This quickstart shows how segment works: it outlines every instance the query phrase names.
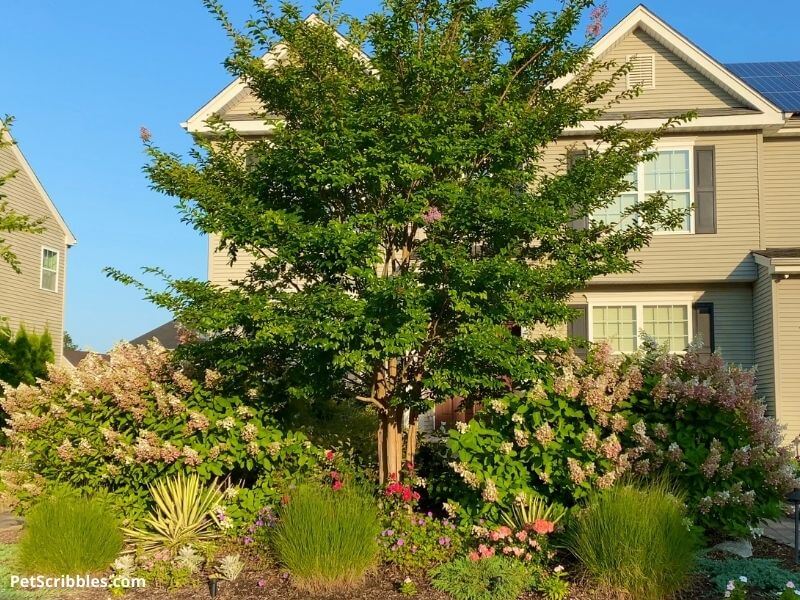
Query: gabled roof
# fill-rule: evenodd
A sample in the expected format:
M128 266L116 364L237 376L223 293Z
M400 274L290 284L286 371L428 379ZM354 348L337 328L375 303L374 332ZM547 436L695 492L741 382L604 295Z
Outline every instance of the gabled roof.
M175 349L179 344L179 331L176 321L171 320L150 331L139 336L129 342L134 345L143 345L155 338L165 349Z
M599 58L629 34L639 28L663 45L681 59L733 96L741 100L745 105L755 109L754 114L738 116L703 116L691 123L692 126L705 125L712 126L723 125L733 118L738 119L742 125L753 126L781 126L786 120L781 108L737 76L691 41L665 22L646 7L640 4L596 42L592 50L593 57ZM554 87L562 87L574 79L574 74L570 74L554 82ZM653 122L647 125L658 126L657 119Z
M185 129L192 133L206 133L211 131L205 122L213 115L222 113L240 101L250 92L246 82L238 78L227 86L181 125ZM227 123L230 127L243 134L261 134L270 130L272 126L255 116L251 119L240 119ZM287 48L284 43L278 43L261 57L266 65L275 64L286 56ZM369 57L359 48L334 30L339 46L350 48L356 57L365 63L369 63ZM305 22L328 27L328 24L315 14L311 14L306 18Z
M60 213L21 151L18 145L6 130L0 134L4 140L10 142L9 149L19 165L20 171L27 176L45 204L51 213L52 217L62 230L65 236L67 246L71 246L77 243L77 241Z
M727 68L783 110L790 113L800 112L800 61L791 61L787 62L755 62L726 64Z

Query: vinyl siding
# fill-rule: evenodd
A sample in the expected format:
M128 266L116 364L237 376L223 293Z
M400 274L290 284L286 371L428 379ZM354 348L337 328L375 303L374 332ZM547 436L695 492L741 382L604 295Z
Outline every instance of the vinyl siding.
M597 282L632 283L667 283L725 281L735 282L754 281L756 277L755 264L750 254L751 250L759 247L759 231L758 138L756 132L733 132L729 133L700 133L690 136L665 136L664 141L684 140L698 146L714 145L716 152L716 188L717 234L656 234L648 247L631 256L642 264L636 273L605 276ZM543 168L550 173L564 168L564 157L570 148L585 141L562 139L548 147L542 159Z
M263 112L263 107L261 103L252 93L248 88L243 92L220 112L223 119L241 120L243 118L252 118L257 114Z
M216 250L219 243L219 237L216 233L209 236L208 255L208 278L211 283L222 286L229 286L231 281L239 280L244 277L253 261L253 256L246 252L240 251L237 255L237 259L231 266L228 254L224 251L220 252Z
M685 111L704 108L720 108L741 107L745 104L727 92L687 63L641 29L636 29L621 40L599 58L603 61L613 60L619 67L627 62L629 56L653 54L655 59L655 87L651 89L644 89L638 97L624 100L609 109L614 112L625 111L658 110L674 109L677 115ZM624 76L607 98L610 99L627 89L627 82ZM610 72L601 73L597 76L607 79Z
M773 282L768 269L762 265L758 267L759 276L754 285L753 300L753 323L755 360L758 368L757 375L758 392L767 404L770 415L776 416L775 395L775 385L773 319Z
M800 278L776 280L775 304L778 327L777 350L779 381L779 396L777 406L777 416L782 425L786 425L785 440L790 441L800 434L800 369L798 369L798 360L800 356Z
M763 235L762 248L775 247L800 247L800 136L786 139L765 139L763 146Z
M7 317L10 326L14 331L23 324L28 331L40 333L47 329L53 339L56 361L61 362L63 342L64 300L67 253L65 233L53 217L48 206L29 177L24 171L10 148L0 148L0 173L4 174L18 169L17 175L0 188L13 210L37 218L45 218L45 232L37 235L16 233L4 234L21 263L22 274L17 274L4 262L0 260L0 317ZM41 255L43 246L59 251L59 266L57 290L53 292L40 289L41 265Z

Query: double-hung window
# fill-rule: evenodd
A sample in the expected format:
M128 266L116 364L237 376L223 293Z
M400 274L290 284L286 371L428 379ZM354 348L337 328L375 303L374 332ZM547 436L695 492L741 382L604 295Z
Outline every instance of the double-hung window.
M631 224L636 217L630 214L623 218L625 211L658 192L662 192L670 197L669 207L675 209L690 209L693 205L693 148L662 148L653 160L642 163L626 179L630 184L630 189L616 197L610 204L594 213L592 219L611 225L616 223L621 229ZM682 226L675 230L662 230L657 233L694 233L694 211L690 211L686 214Z
M625 353L635 352L641 345L645 336L653 337L660 345L665 345L670 352L684 352L692 338L691 301L665 299L661 301L613 303L600 301L589 306L589 332L590 340L596 342L607 341L616 352Z
M43 247L41 258L41 272L40 285L41 289L54 292L58 291L59 252L49 248Z

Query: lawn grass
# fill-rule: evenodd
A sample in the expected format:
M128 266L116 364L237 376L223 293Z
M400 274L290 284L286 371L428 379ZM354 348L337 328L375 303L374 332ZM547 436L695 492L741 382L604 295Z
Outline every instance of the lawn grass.
M0 544L0 600L35 600L52 598L52 593L44 590L31 591L23 590L19 588L11 588L10 583L10 579L11 575L21 573L18 564L18 547L14 544Z

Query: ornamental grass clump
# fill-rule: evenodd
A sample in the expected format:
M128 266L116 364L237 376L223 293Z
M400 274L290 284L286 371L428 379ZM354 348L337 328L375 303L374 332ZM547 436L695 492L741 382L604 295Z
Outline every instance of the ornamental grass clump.
M104 571L112 562L123 548L123 537L116 519L104 505L92 499L63 494L58 494L46 498L34 506L26 515L26 529L19 546L20 563L25 572L46 575L84 574Z
M362 491L350 486L335 490L317 485L305 484L296 488L280 511L279 519L271 538L277 558L291 572L295 584L305 590L325 590L346 588L360 581L368 569L376 564L378 556L377 538L380 528L377 508L372 498Z
M669 486L662 481L643 487L623 483L609 490L592 494L584 507L576 510L576 515L567 535L567 547L579 560L586 574L600 586L612 593L636 600L657 600L670 597L684 586L693 569L699 540L686 515L682 500L673 494Z

